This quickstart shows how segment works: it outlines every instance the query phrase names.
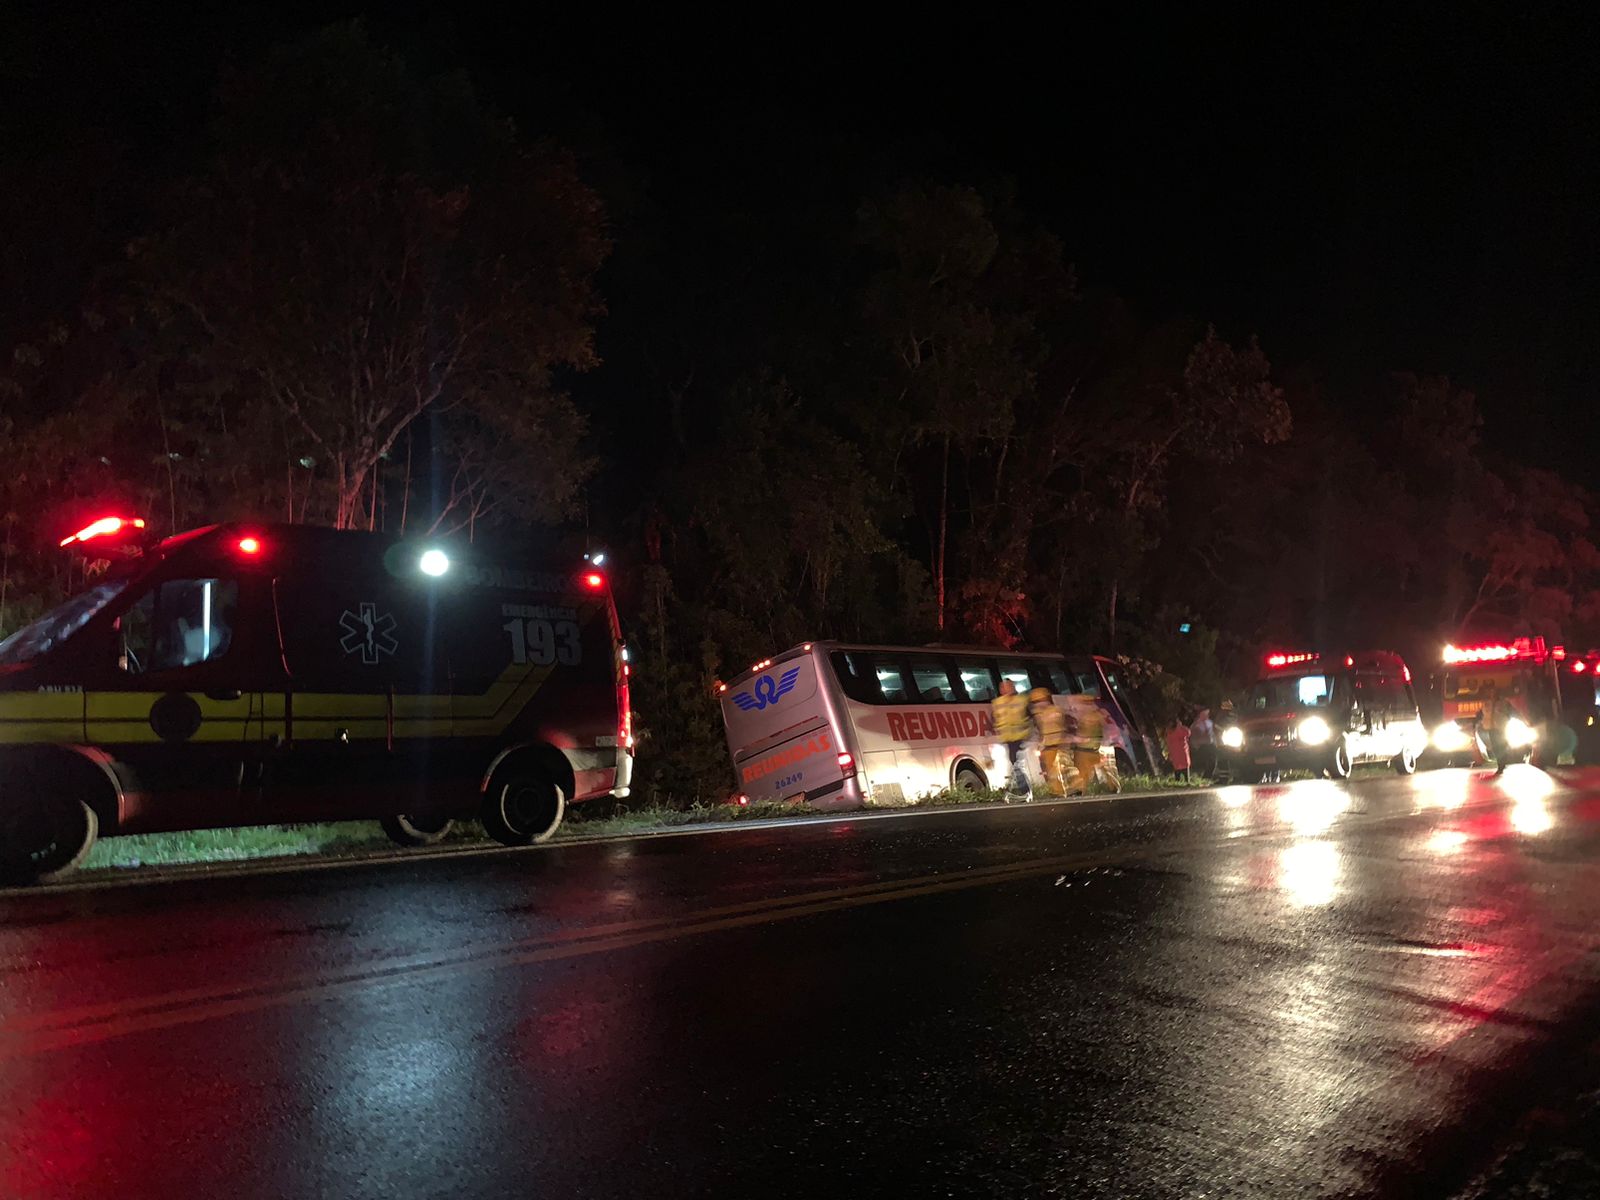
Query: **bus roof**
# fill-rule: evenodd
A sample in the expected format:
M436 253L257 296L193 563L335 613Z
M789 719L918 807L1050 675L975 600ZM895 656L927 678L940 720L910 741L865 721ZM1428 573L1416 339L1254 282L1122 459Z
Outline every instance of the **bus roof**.
M941 643L917 645L864 643L827 640L819 640L793 646L728 678L726 684L731 686L770 668L774 664L808 653L817 652L853 651L882 653L949 654L976 655L1000 658L1102 658L1088 653L1068 655L1062 652L1041 650L1011 650L989 646Z

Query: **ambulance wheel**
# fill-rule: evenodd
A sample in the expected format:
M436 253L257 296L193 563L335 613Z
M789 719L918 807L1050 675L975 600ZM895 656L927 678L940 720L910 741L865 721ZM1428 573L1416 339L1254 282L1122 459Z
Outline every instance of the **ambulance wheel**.
M534 770L513 766L494 775L485 794L482 809L482 823L489 836L507 846L522 846L544 842L554 835L564 816L566 804L562 788Z
M1413 775L1417 769L1417 759L1414 753L1408 749L1402 749L1391 762L1396 772L1401 775Z
M96 812L83 800L58 793L0 796L0 883L15 885L50 882L69 873L86 859L97 838L99 822Z
M379 824L393 842L403 847L421 847L437 844L447 835L454 823L453 818L432 816L422 817L401 814L382 817Z
M1327 768L1328 777L1338 780L1348 779L1351 775L1352 763L1348 747L1342 740L1334 749Z

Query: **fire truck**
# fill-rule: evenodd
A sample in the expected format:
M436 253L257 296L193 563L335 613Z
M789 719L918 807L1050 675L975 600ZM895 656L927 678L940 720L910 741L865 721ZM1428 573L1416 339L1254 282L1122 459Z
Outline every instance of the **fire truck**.
M1508 701L1514 713L1505 726L1506 749L1514 761L1542 760L1547 753L1559 753L1559 739L1552 736L1562 722L1564 704L1561 666L1567 656L1563 647L1548 647L1542 637L1521 637L1506 641L1465 645L1445 644L1442 653L1442 669L1435 683L1441 713L1430 737L1431 748L1451 763L1482 762L1490 753L1490 743L1484 723L1491 697ZM1580 658L1568 674L1584 675Z

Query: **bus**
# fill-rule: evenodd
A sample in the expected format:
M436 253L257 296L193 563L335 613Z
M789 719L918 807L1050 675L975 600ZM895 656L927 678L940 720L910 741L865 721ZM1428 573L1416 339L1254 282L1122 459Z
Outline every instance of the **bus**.
M0 643L0 878L12 883L49 880L80 864L99 836L283 822L376 819L397 843L416 846L438 842L457 818L479 817L490 835L511 846L550 838L570 804L628 793L633 761L627 654L607 578L589 563L529 559L502 549L302 526L222 523L155 541L138 518L108 517L64 539L62 545L108 567L83 592Z
M794 647L717 686L741 803L804 802L822 808L851 809L867 804L902 805L947 788L998 789L1008 784L1009 763L994 730L990 705L1004 679L1023 692L1046 687L1064 708L1071 696L1088 695L1099 703L1107 718L1103 754L1125 771L1156 771L1161 761L1153 740L1140 725L1112 662L1091 656L1017 652L978 647L914 647L815 642ZM1035 746L1027 763L1031 780L1043 781Z

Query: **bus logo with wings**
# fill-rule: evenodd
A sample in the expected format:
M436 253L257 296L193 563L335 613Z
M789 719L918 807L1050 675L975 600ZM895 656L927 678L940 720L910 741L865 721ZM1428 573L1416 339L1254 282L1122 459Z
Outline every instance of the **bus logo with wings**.
M738 692L733 698L735 704L743 711L761 711L770 705L774 705L796 685L800 668L795 667L785 671L776 681L771 674L759 676L751 690Z

